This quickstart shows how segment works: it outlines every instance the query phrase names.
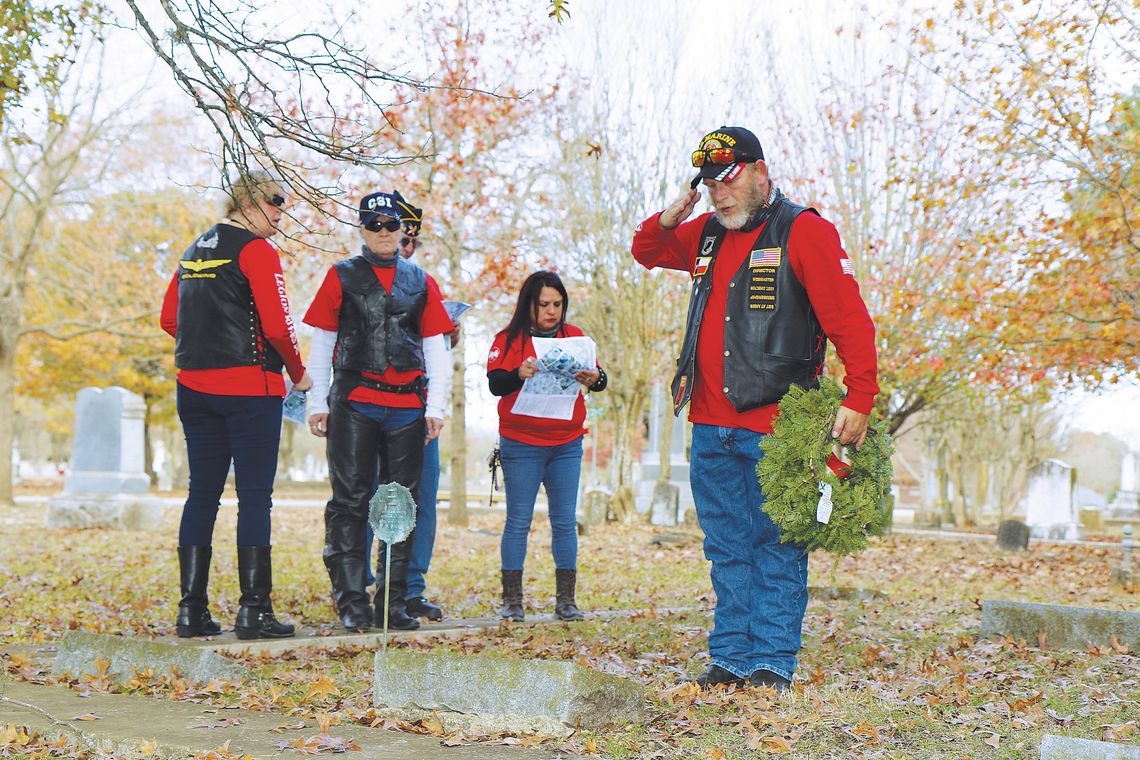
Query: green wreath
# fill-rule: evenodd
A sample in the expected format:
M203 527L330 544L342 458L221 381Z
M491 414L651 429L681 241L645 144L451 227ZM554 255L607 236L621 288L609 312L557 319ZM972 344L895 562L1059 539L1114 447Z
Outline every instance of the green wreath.
M819 388L808 391L794 385L781 399L773 434L765 436L761 444L763 456L755 469L766 498L762 508L780 529L783 541L798 544L808 551L822 549L843 556L866 548L869 536L883 534L889 523L892 506L891 483L893 475L891 439L882 420L872 422L862 448L846 447L846 463L850 468L841 480L827 464L835 448L831 432L843 394L836 382L821 376ZM821 495L821 484L830 484L833 508L827 524L817 521L817 508Z

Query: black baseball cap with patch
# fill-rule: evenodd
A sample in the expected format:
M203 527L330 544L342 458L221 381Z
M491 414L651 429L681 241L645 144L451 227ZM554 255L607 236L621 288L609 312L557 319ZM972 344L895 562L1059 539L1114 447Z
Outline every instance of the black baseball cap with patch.
M695 188L703 179L711 179L724 182L731 182L739 176L747 164L764 159L762 147L754 134L746 128L733 126L722 126L702 137L700 146L691 156L692 165L699 168L698 174L691 182L691 188Z
M412 206L398 191L394 190L393 194L396 199L396 203L399 213L399 217L403 227L403 233L408 237L414 238L418 236L422 228L423 216L423 209Z

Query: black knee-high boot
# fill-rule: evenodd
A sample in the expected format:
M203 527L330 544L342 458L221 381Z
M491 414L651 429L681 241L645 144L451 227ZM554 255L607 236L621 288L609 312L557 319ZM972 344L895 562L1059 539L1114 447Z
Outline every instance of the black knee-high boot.
M176 622L176 632L178 637L214 636L221 633L221 627L211 616L208 609L208 600L207 589L212 553L212 546L179 546L178 552L181 594Z
M275 618L270 598L272 590L271 546L238 546L238 570L241 593L240 607L235 624L235 633L238 639L281 638L294 636L294 625L281 623Z

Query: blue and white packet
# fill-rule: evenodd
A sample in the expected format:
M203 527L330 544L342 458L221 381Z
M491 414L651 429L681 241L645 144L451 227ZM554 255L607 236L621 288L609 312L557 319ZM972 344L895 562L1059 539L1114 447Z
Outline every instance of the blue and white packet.
M299 425L303 425L307 423L307 417L306 413L307 405L307 392L291 389L284 398L282 412L284 419Z

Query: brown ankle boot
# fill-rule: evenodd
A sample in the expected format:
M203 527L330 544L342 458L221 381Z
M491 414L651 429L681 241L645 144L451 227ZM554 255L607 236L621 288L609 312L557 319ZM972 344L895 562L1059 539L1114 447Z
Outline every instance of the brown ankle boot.
M523 570L502 570L502 598L503 604L501 614L502 619L520 622L524 621L522 576Z
M555 611L558 618L565 621L583 620L584 615L577 607L575 602L576 574L576 569L556 569L556 604Z

